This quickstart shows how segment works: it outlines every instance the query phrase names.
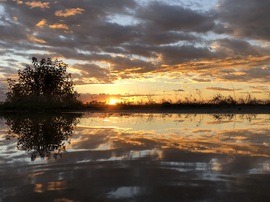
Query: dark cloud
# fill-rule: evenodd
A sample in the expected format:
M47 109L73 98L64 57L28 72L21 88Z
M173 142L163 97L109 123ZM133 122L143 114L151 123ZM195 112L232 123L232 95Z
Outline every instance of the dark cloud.
M209 90L218 91L228 91L229 92L237 90L236 89L222 88L220 87L208 87L205 89ZM237 91L238 90L239 90L238 88Z
M269 13L270 1L268 0L236 0L238 1L232 0L219 0L217 10L217 15L222 24L222 28L219 27L219 31L225 33L229 33L239 37L245 37L255 39L270 40L270 34L269 36L270 28L269 20L270 18L270 11Z
M140 9L136 14L137 18L138 18L145 22L145 26L153 28L157 28L163 30L168 30L194 32L205 32L209 31L214 27L214 23L213 18L210 14L197 12L190 9L185 8L181 6L170 5L162 3L157 1L150 3L145 7Z
M225 57L232 56L230 57L245 56L251 55L255 56L262 55L266 55L267 50L266 52L263 48L256 46L251 45L249 42L241 40L235 39L231 39L227 38L225 39L221 39L214 41L214 46L216 46L215 52L220 56L218 57Z
M260 67L248 69L243 69L245 68L240 69L224 70L220 71L222 76L221 77L222 79L237 82L242 82L257 83L262 82L269 83L270 81L270 66L266 67Z
M83 83L111 83L118 78L112 74L111 73L109 69L105 68L103 68L95 64L75 64L74 67L75 68L81 71L81 76L77 76L77 77L82 78L80 80L75 83L82 83L82 79L84 80Z
M207 47L196 47L192 45L184 45L182 46L166 46L158 47L157 50L162 56L162 62L165 64L175 65L180 64L187 61L197 60L204 59L209 59L213 58L214 55L212 53Z
M11 16L10 17L7 10L0 19L0 29L1 41L12 41L13 43L16 42L27 39L27 35L29 32L26 27L21 24L20 24L13 20ZM19 36L18 34L19 32Z
M115 71L121 73L121 72L134 73L142 73L155 71L159 66L157 66L153 63L155 62L150 62L138 59L134 59L125 57L115 57L110 60L110 61L114 70Z
M253 90L258 90L266 92L269 91L269 86L251 86L249 87Z
M195 34L188 33L181 31L164 31L157 29L155 30L143 27L141 27L142 32L141 37L138 41L135 42L142 44L155 45L169 44L176 43L182 41L194 42L198 42L201 40L200 37L193 35Z
M17 72L14 68L8 67L0 66L0 73L5 76L8 77L11 75L13 75L17 73Z
M202 78L201 79L195 78L191 80L194 80L192 81L201 82L211 82L211 80L210 79L206 79Z
M177 92L184 92L186 90L180 89L177 89L173 91Z

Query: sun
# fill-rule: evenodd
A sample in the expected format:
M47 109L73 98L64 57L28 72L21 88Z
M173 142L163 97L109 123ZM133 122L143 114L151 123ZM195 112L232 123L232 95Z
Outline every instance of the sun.
M121 101L113 98L110 98L109 103L107 104L111 105L115 105Z

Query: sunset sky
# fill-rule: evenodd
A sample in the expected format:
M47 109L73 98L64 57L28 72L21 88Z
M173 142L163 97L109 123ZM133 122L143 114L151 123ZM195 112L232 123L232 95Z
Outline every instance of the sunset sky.
M238 99L243 98L249 93L261 99L270 99L270 0L135 0L57 0L53 1L7 0L0 0L0 100L4 100L7 87L6 78L16 77L18 69L24 68L26 64L31 63L31 57L61 59L69 65L68 71L72 74L77 90L85 101L94 100L106 100L112 97L124 101L148 101L152 99L158 102L170 99L174 102L181 98L209 100L217 93L234 96Z

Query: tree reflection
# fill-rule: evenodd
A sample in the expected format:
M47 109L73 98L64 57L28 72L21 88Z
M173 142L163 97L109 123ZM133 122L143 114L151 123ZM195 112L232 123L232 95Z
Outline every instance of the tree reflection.
M17 148L31 153L31 160L34 161L38 157L45 158L49 158L52 156L55 158L59 157L65 150L65 145L69 142L74 130L74 128L77 124L79 115L77 114L52 114L40 115L36 114L29 115L21 114L19 115L13 115L5 116L6 122L9 128L7 139L16 138L18 139L17 144Z

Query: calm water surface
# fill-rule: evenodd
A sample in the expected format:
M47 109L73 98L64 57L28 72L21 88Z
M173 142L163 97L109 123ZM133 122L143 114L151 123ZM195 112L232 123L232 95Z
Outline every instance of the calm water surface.
M258 114L259 115L201 114L197 115L193 114L60 114L58 115L12 115L1 117L0 123L0 202L12 201L52 201L56 202L101 201L240 201L270 201L270 115Z

